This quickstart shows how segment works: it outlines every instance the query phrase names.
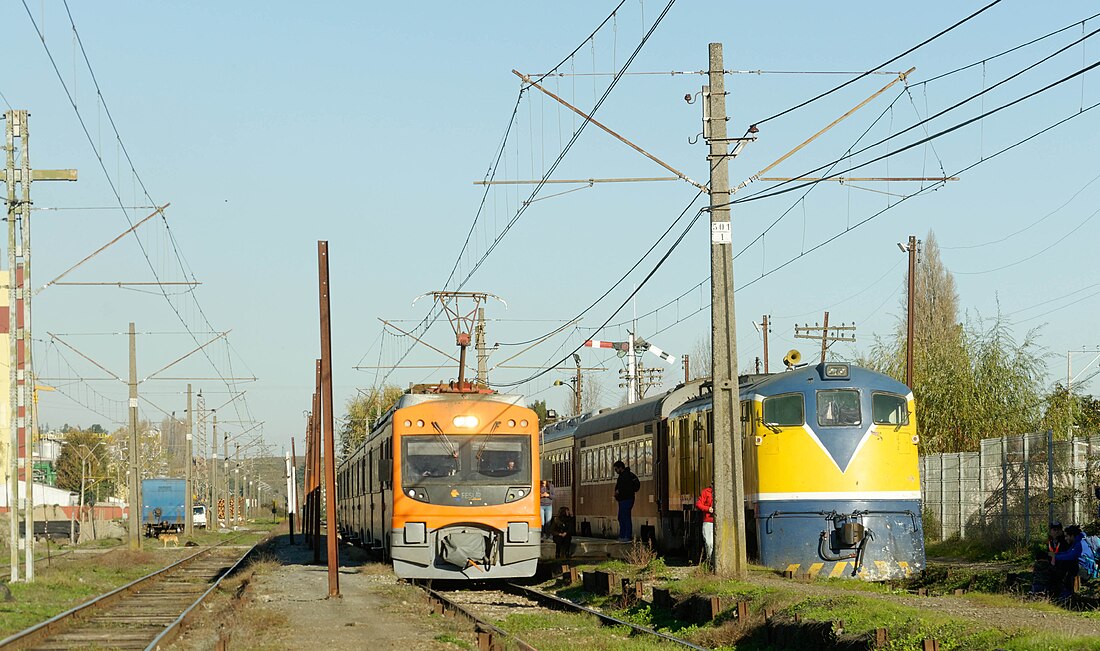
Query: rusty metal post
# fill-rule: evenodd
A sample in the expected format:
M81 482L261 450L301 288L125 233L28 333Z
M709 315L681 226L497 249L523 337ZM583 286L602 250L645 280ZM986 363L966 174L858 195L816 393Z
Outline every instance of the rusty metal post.
M312 547L314 551L314 563L320 563L320 516L319 512L320 500L320 481L319 477L320 467L320 403L320 385L321 367L320 360L316 360L316 375L317 389L313 396L314 415L312 419L311 435L311 453L310 462L311 466L310 507L310 535L312 539Z
M320 328L321 349L322 413L324 436L326 525L329 597L340 598L338 569L339 561L336 528L336 513L335 454L332 377L330 309L331 291L329 280L328 241L318 241Z

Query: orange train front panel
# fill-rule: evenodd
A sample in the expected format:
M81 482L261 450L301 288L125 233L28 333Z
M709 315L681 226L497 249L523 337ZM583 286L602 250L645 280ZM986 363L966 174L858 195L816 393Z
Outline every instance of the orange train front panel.
M393 501L390 551L396 573L403 578L503 578L533 575L539 557L541 532L537 490L539 479L537 414L520 404L517 397L461 394L443 396L393 412Z

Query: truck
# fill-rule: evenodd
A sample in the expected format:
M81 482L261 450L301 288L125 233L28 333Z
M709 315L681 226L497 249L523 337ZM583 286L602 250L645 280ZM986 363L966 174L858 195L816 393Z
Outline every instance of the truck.
M185 518L190 516L186 511L186 480L177 478L160 478L146 479L142 481L142 522L146 537L154 537L164 533L184 531Z

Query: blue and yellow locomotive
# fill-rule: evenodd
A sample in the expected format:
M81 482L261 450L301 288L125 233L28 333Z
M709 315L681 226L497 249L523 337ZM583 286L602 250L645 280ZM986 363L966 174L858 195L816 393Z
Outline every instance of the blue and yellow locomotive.
M916 425L912 392L903 384L876 372L845 363L825 363L774 374L740 376L740 409L748 554L763 565L800 574L880 580L905 576L924 567ZM642 402L591 416L576 428L571 440L555 437L556 460L568 459L572 472L555 474L555 479L570 477L573 490L568 495L572 507L582 531L607 532L614 517L614 503L590 489L594 475L617 458L633 460L643 485L634 517L636 536L655 539L661 550L686 548L694 554L698 526L695 499L712 482L713 416L709 383L696 381ZM633 450L653 450L653 456L632 454ZM612 445L611 455L595 454Z

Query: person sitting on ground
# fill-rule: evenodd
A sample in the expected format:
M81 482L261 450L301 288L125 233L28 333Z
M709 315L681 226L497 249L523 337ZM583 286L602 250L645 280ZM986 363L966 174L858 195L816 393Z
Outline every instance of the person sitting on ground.
M1065 529L1066 547L1063 551L1051 552L1050 557L1054 567L1053 573L1055 581L1055 586L1059 588L1058 598L1064 600L1072 597L1074 590L1074 580L1079 574L1079 561L1083 553L1084 537L1078 525L1071 525Z
M1066 541L1061 521L1056 521L1049 524L1046 552L1037 554L1033 569L1033 578L1031 594L1036 595L1043 593L1050 597L1057 597L1061 590L1054 574L1054 565L1050 554L1064 551L1067 547Z
M549 523L548 528L550 535L556 546L556 553L555 558L569 558L571 554L570 549L575 519L570 514L569 507L561 507L558 513Z

